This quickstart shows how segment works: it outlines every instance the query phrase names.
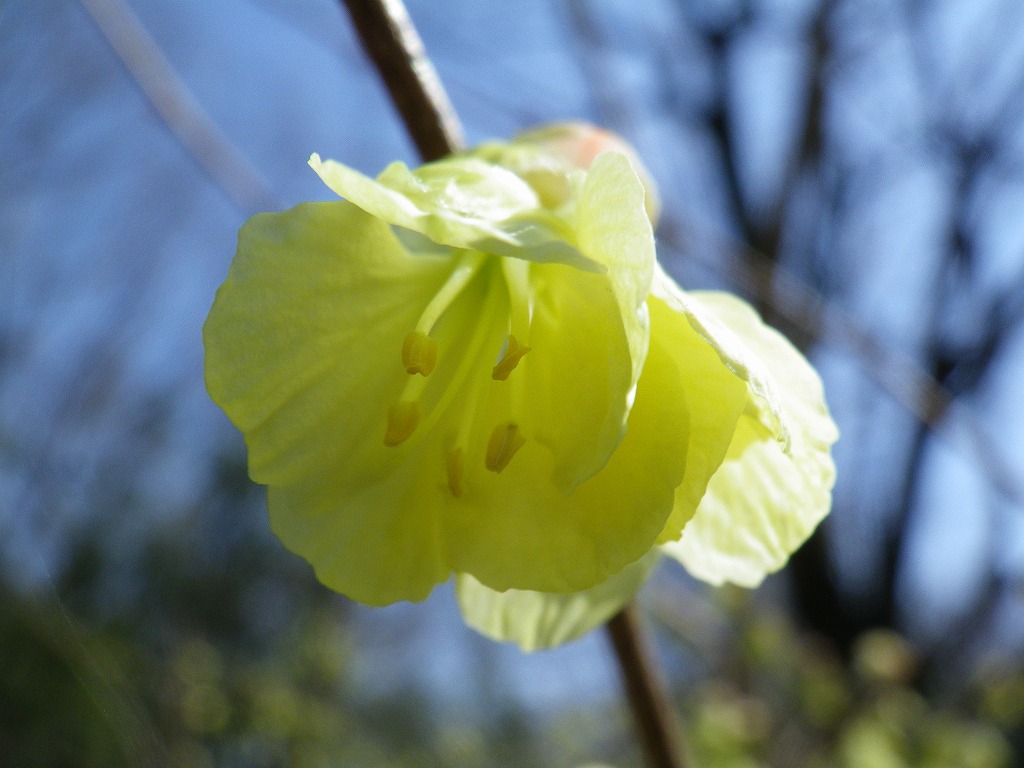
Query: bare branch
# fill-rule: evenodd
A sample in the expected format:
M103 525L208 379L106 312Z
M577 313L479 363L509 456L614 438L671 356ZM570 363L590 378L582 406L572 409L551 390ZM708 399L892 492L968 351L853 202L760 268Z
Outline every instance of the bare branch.
M608 635L618 661L625 689L634 711L638 728L653 768L686 768L681 732L673 716L668 696L642 635L635 605L629 605L607 623Z
M433 66L427 57L423 44L400 0L344 0L355 28L367 53L374 63L423 159L427 161L435 160L463 148L464 141L460 124Z

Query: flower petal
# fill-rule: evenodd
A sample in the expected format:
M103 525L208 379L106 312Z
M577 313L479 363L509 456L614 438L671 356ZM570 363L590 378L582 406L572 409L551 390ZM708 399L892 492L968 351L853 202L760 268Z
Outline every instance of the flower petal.
M467 624L486 636L498 641L515 642L526 652L557 646L578 638L601 625L617 613L640 590L661 555L656 548L599 585L583 591L569 594L556 594L521 590L493 591L469 575L459 574L456 578L456 594L463 617Z
M256 482L281 485L322 471L351 450L367 431L377 434L380 413L397 400L404 380L399 354L404 336L414 327L420 313L452 271L454 262L451 258L415 258L406 253L388 226L346 202L304 204L282 213L256 215L240 230L238 251L227 279L219 291L204 328L208 392L247 437L250 473Z
M402 464L406 471L418 475L415 480L398 484L388 479L359 487L331 475L283 487L271 486L267 493L272 532L290 549L311 563L319 581L330 588L366 605L381 606L404 600L418 601L426 598L435 586L449 578L451 571L444 540L439 507L441 492L427 462Z
M581 191L577 205L575 224L581 249L608 271L610 286L618 303L629 348L634 382L638 379L647 348L648 320L645 303L651 288L656 262L655 246L652 228L644 209L644 191L641 181L625 156L614 152L599 155L591 166Z
M623 437L635 388L633 357L619 306L607 275L586 274L560 265L538 265L533 268L534 308L529 341L530 350L513 376L523 376L527 404L524 416L529 433L549 448L554 456L553 479L566 493L603 468Z
M651 314L651 344L661 346L674 361L678 379L673 383L676 390L685 392L690 406L690 424L685 477L676 490L673 512L659 539L660 543L678 539L684 527L696 511L709 481L724 460L739 418L748 401L747 384L724 364L716 351L691 325L690 315L678 309L678 301L685 301L687 295L676 284L666 277L658 285L648 302ZM670 390L663 396L673 397Z
M573 231L563 219L542 208L536 195L528 184L510 171L472 157L451 157L411 170L401 163L394 163L386 168L375 181L335 161L324 161L314 153L308 163L333 191L367 212L389 223L425 237L435 243L543 263L563 263L588 271L602 271L601 265L578 249Z
M689 297L693 311L702 319L704 332L716 327L721 349L727 350L734 367L752 373L749 383L752 406L741 417L725 462L709 483L707 493L679 541L665 544L664 551L681 561L693 575L716 585L726 581L753 588L768 574L782 567L829 510L835 471L829 449L839 435L825 405L820 379L804 357L779 333L764 325L750 306L735 297L720 293L691 293Z
M662 346L652 346L638 386L626 435L602 470L567 493L550 480L555 459L548 447L530 439L501 474L487 473L473 483L467 476L467 490L448 513L446 533L455 572L470 574L493 590L522 589L546 592L571 592L595 586L650 550L671 512L675 490L684 477L690 436L686 394L678 391L679 375L675 361Z
M655 262L653 233L643 208L644 193L640 182L625 156L606 152L593 163L578 197L574 221L581 249L608 271L605 275L585 275L554 266L534 266L536 296L530 342L529 397L537 422L537 436L555 452L555 481L567 492L602 468L623 437L635 389L647 352L649 329L646 301Z
M422 598L450 573L441 539L439 517L428 510L421 518L409 513L415 499L387 497L403 491L378 485L405 454L383 444L385 416L409 378L400 361L404 337L457 264L456 259L414 257L405 252L388 226L346 202L304 204L283 213L254 216L240 231L238 252L204 327L208 392L246 436L251 477L270 486L269 505L273 529L288 547L312 561L326 584L365 602L379 604L405 598ZM371 494L379 509L362 503Z

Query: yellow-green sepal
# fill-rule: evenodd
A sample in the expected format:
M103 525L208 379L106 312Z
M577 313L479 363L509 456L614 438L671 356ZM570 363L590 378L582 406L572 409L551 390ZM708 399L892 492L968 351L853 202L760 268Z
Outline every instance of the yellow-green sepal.
M660 349L659 358L672 361L674 392L684 394L689 407L690 421L687 438L688 444L684 477L676 489L673 511L658 539L660 543L678 539L687 523L694 515L710 480L725 458L739 419L749 400L746 381L724 362L718 352L692 324L688 295L658 267L656 271L654 286L647 302L651 317L651 345ZM665 397L680 396L669 391Z
M401 162L391 163L375 181L336 161L324 160L314 153L308 162L329 188L358 207L390 224L421 236L436 244L478 251L543 263L563 263L586 271L601 272L602 266L579 249L572 228L560 217L542 207L533 189L511 171L472 157L446 158L413 170Z

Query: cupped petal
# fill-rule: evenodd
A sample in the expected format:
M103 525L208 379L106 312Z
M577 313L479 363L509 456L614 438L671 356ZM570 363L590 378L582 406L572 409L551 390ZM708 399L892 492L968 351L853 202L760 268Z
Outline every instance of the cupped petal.
M322 159L314 153L308 162L329 188L365 211L391 224L422 236L435 243L543 263L563 263L588 271L600 272L604 268L578 248L574 231L565 220L542 207L536 194L526 182L507 169L472 157L451 157L411 170L402 163L392 163L375 181L335 161Z
M304 204L283 213L257 215L242 228L235 260L204 327L208 392L246 436L251 478L269 486L269 510L273 530L288 548L310 561L325 584L364 603L383 604L402 599L420 599L450 574L438 507L445 499L428 465L409 447L388 448L383 441L389 408L398 402L410 378L401 361L403 341L425 308L461 263L456 258L411 256L402 247L390 227L347 202ZM422 394L428 406L438 395L455 364L449 348L441 352L433 388ZM462 304L481 304L483 277L464 288ZM400 468L411 474L403 484L389 481Z
M578 638L603 624L622 609L638 592L659 560L660 552L653 548L648 554L597 586L576 593L557 594L519 590L500 592L487 588L471 576L460 574L456 576L456 594L463 617L467 624L491 639L506 642L516 642L526 652L555 647Z
M282 485L320 474L354 449L364 433L379 433L380 413L398 399L405 375L399 363L403 337L414 327L421 312L451 273L455 263L452 258L415 258L406 253L388 226L346 202L302 204L286 212L253 216L240 230L237 254L204 326L206 384L212 398L246 436L251 477L259 483Z
M714 584L729 582L753 588L768 574L782 567L829 511L835 470L829 449L839 435L826 407L820 379L805 358L779 333L764 325L752 308L737 298L721 293L691 293L688 298L704 329L728 329L728 340L720 344L738 369L756 372L749 382L751 405L741 416L725 462L712 479L695 516L685 527L681 540L664 545L663 551L679 560L695 576Z
M528 343L531 349L512 376L521 376L525 392L524 427L553 453L554 463L552 469L554 482L566 493L603 468L623 438L636 386L634 359L621 310L607 275L586 274L560 265L536 265L532 271L533 314ZM642 316L646 332L646 311L631 315Z
M680 375L676 360L663 346L652 344L638 385L626 435L602 469L567 493L551 481L555 459L549 448L537 440L528 440L500 474L477 471L476 477L467 474L465 491L448 512L446 533L455 571L471 575L494 590L518 589L557 593L574 592L601 583L650 550L671 513L676 488L683 480L690 440L688 394L679 390ZM576 378L582 390L591 385ZM479 456L480 447L468 453Z
M676 489L673 512L659 538L660 543L678 539L688 521L693 517L711 478L723 462L741 414L748 403L747 383L724 364L716 351L692 326L689 314L680 310L678 302L686 300L686 294L672 281L662 283L648 301L651 315L651 344L659 346L674 361L677 378L673 384L676 390L685 392L690 408L690 424L685 477ZM663 396L672 397L671 390Z
M533 349L525 361L528 396L535 433L555 454L555 481L567 492L602 468L625 434L629 412L648 348L649 320L646 303L655 261L653 235L643 207L643 188L624 155L605 153L594 162L578 196L574 221L581 248L607 270L604 275L590 275L556 265L533 265L534 302L529 344Z

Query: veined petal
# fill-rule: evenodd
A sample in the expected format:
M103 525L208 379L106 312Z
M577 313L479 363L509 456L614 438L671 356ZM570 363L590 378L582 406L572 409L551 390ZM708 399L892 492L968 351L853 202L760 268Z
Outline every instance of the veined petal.
M692 574L715 585L727 581L749 587L758 585L765 575L782 567L796 548L805 540L829 510L835 471L829 449L839 435L826 407L820 379L804 357L779 333L764 325L750 306L735 297L720 293L690 293L691 307L706 321L702 328L728 328L733 336L723 345L740 368L757 371L757 379L749 382L753 406L741 416L726 460L712 479L695 516L684 529L681 540L665 544L664 551L681 561Z
M644 194L640 181L623 155L605 152L593 163L578 197L574 219L581 249L608 271L604 276L573 274L558 266L534 267L536 291L528 381L538 437L555 452L555 481L567 491L600 470L624 435L629 411L648 347L649 321L645 300L649 292L655 260L653 234L643 207Z
M398 398L405 379L396 350L393 360L382 358L382 350L401 349L403 338L415 325L420 313L454 269L452 258L415 258L406 253L388 226L346 202L303 204L282 213L256 215L241 228L237 255L204 326L207 389L247 439L251 477L258 482L279 486L322 473L348 454L364 433L378 434L381 414Z
M678 539L684 527L696 511L711 478L724 460L739 418L748 402L747 384L723 363L715 349L693 328L688 315L657 295L678 294L683 301L687 296L672 282L663 282L655 295L648 300L651 316L651 345L663 348L663 354L675 362L676 377L662 396L666 398L677 397L676 392L685 392L689 406L690 422L685 476L675 492L675 503L673 512L659 538L660 543Z
M625 156L614 152L600 154L591 165L577 203L575 222L581 249L609 271L610 285L618 304L627 341L629 345L634 383L638 378L646 353L648 330L645 302L651 288L656 261L653 232L643 207L644 191L641 181Z
M456 594L463 617L467 624L486 636L496 640L517 643L524 652L554 647L580 637L604 623L622 609L640 589L658 561L660 552L653 548L648 554L597 586L576 593L557 594L519 590L500 592L487 588L471 576L460 574L456 576Z
M446 532L455 571L472 575L483 584L498 591L511 588L556 593L587 589L602 582L648 552L664 527L673 506L675 489L682 481L686 469L689 432L688 395L678 390L679 375L677 363L665 349L653 343L637 388L627 434L602 469L567 493L551 481L555 459L548 447L535 440L527 441L504 472L467 480L466 490L449 512Z
M383 443L388 408L398 402L410 377L400 361L404 340L430 301L457 269L458 259L413 257L404 250L389 226L347 202L304 204L283 213L256 215L240 231L238 252L204 327L208 390L246 437L251 477L268 485L271 526L287 547L311 561L324 583L370 605L424 597L451 573L436 504L421 504L416 495L440 497L439 480L430 474L431 464L412 455L405 446L390 448ZM441 352L434 389L423 394L426 406L434 402L455 365L450 348ZM482 303L479 280L466 286L463 302ZM399 467L417 476L403 485L389 482Z
M365 211L391 224L419 234L439 244L543 263L564 263L586 271L600 272L604 268L577 248L575 234L564 219L541 207L536 194L528 184L510 171L472 157L447 158L413 170L401 163L394 163L384 170L375 181L335 161L324 161L314 153L308 162L329 188Z
M319 582L366 605L381 606L404 600L420 601L452 573L443 534L439 483L432 462L413 459L400 465L400 470L415 477L399 483L388 477L363 486L329 474L284 487L269 487L268 504L272 530L288 549L303 557L313 566Z
M513 376L522 376L529 408L524 413L529 431L552 452L554 461L552 469L555 483L567 492L602 469L623 438L635 388L633 356L623 317L608 275L585 274L561 265L538 265L533 268L534 304L529 343L531 350ZM645 322L642 330L646 336L646 311L630 313L632 318Z

